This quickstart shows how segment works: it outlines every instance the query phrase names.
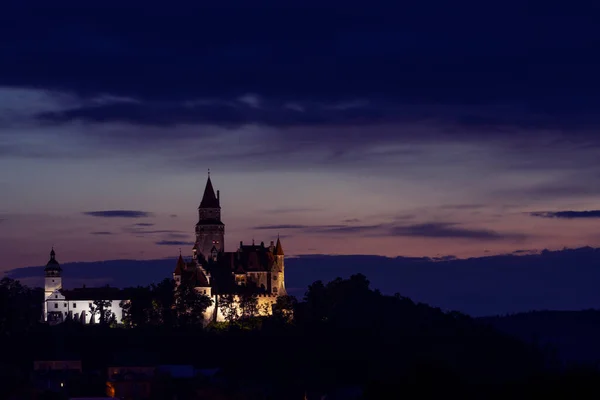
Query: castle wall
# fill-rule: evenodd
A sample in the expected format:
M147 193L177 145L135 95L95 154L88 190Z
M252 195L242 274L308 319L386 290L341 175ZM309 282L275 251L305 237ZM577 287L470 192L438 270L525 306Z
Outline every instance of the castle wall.
M250 281L251 282L255 283L258 288L264 288L265 290L269 290L271 286L269 280L269 274L270 273L261 271L262 272L248 272L247 275L247 285Z
M84 320L84 324L89 324L91 320L92 316L90 312L90 304L93 304L93 300L73 300L67 301L64 296L59 293L61 292L54 292L51 297L46 300L45 305L45 311L44 320L48 322L48 314L51 313L60 312L64 322L70 312L74 320L77 313L79 320ZM120 300L112 300L111 302L110 309L115 315L117 323L122 323L123 317L123 310L120 306ZM98 313L95 314L95 322L98 323L99 319Z

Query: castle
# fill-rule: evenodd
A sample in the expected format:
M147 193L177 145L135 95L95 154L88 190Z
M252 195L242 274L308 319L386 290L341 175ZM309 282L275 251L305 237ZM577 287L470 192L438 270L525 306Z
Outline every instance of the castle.
M123 313L120 304L122 300L126 300L123 296L123 292L116 288L103 287L89 288L84 287L70 290L66 290L62 288L62 268L56 258L56 254L53 247L50 253L50 259L44 269L45 277L45 289L43 315L43 320L49 323L54 324L62 322L70 316L74 321L81 322L86 324L98 322L98 313L92 311L95 300L102 300L111 302L108 308L114 315L117 323L122 322Z
M209 174L202 199L198 209L199 217L195 227L195 243L193 247L191 260L185 261L180 253L172 276L176 285L187 284L191 285L199 292L211 298L213 303L206 311L204 317L206 322L226 320L219 306L221 297L225 295L233 295L235 300L239 303L239 294L243 291L257 295L259 312L264 315L272 313L272 306L276 301L278 296L286 295L284 269L284 253L280 239L266 247L263 241L259 244L245 245L241 242L238 249L233 252L225 252L225 226L221 219L220 195L219 190L215 193ZM63 321L69 316L74 320L84 323L93 323L95 315L92 311L94 300L110 300L110 311L114 313L117 322L122 322L123 312L119 302L125 299L122 291L115 288L81 288L65 291L62 286L62 269L52 248L49 260L44 270L45 276L45 290L43 320L50 323L58 323Z
M192 285L196 290L212 299L214 304L205 312L205 321L224 321L224 315L219 306L221 295L233 295L239 300L238 294L242 291L250 291L258 296L259 310L269 315L278 296L286 295L284 268L284 254L280 238L266 246L262 241L259 246L253 241L252 245L245 245L242 241L235 252L225 252L225 226L221 219L220 192L215 193L209 173L202 199L198 209L199 215L195 230L196 239L192 251L191 261L185 261L180 254L172 277L177 285L184 283Z

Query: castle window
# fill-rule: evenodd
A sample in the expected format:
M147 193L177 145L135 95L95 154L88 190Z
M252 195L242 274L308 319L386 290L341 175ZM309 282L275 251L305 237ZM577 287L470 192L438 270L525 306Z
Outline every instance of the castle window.
M66 303L64 303L64 307L68 307L68 304Z
M55 281L56 280L52 280L53 284Z
M58 298L58 295L55 295L55 298Z
M73 303L73 308L76 308L76 303Z
M92 303L89 303L89 307L92 307Z
M58 308L58 303L55 303L54 306L54 308Z

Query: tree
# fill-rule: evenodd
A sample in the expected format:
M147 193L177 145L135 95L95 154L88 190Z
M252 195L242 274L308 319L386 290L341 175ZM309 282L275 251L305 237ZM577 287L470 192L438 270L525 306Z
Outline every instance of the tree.
M112 312L111 307L112 302L109 300L94 300L92 304L90 304L90 310L91 318L94 318L98 313L98 320L101 325L108 325L115 322L116 318L115 314Z
M235 295L231 294L227 294L219 296L218 305L220 310L223 314L226 320L230 326L239 318L238 309L238 305L235 298Z
M192 285L182 283L177 288L175 295L175 303L174 307L177 326L196 326L201 325L204 321L204 313L212 304L212 299L196 290Z
M245 290L240 294L239 299L239 306L242 318L250 318L258 315L259 310L258 307L258 298L257 294L249 290Z
M0 336L6 336L15 335L28 330L38 324L41 319L43 310L43 289L38 288L32 289L23 285L18 281L7 277L0 279Z
M167 278L157 284L152 284L150 288L151 294L149 308L146 309L147 320L150 325L164 325L171 326L174 322L174 303L175 283L173 279L169 279Z
M258 315L261 316L270 316L272 315L273 307L274 304L270 302L266 302L261 305L258 306Z
M139 327L147 325L150 323L152 309L153 305L152 298L152 289L148 286L137 286L139 287L125 289L126 297L130 300L124 300L119 303L123 311L122 323L127 327Z
M274 316L279 317L285 320L289 321L293 318L294 312L297 306L297 300L294 296L286 295L284 296L279 296L273 306L273 312Z

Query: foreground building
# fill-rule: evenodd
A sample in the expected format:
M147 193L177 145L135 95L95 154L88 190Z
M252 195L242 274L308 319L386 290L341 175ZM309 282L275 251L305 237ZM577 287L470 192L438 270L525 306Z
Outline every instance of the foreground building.
M202 199L198 209L199 217L195 229L196 240L192 250L191 260L187 261L180 255L173 274L176 285L184 283L191 285L199 292L208 296L213 300L213 304L204 314L207 321L225 321L223 313L219 306L221 297L225 295L234 295L239 300L239 293L250 292L257 295L259 312L264 315L272 313L272 306L276 301L278 296L286 295L283 247L279 238L266 246L264 242L258 244L245 245L242 241L234 252L225 252L225 226L221 218L220 191L215 192L209 175Z
M62 322L70 317L73 321L81 322L86 324L98 322L98 313L91 313L94 306L94 301L101 300L110 302L109 310L114 314L117 323L122 323L123 311L120 305L121 301L124 300L123 293L120 289L108 287L85 288L86 287L69 290L62 289L62 268L57 260L55 250L51 249L50 258L44 270L45 276L45 296L44 303L43 320L49 323L54 324Z

